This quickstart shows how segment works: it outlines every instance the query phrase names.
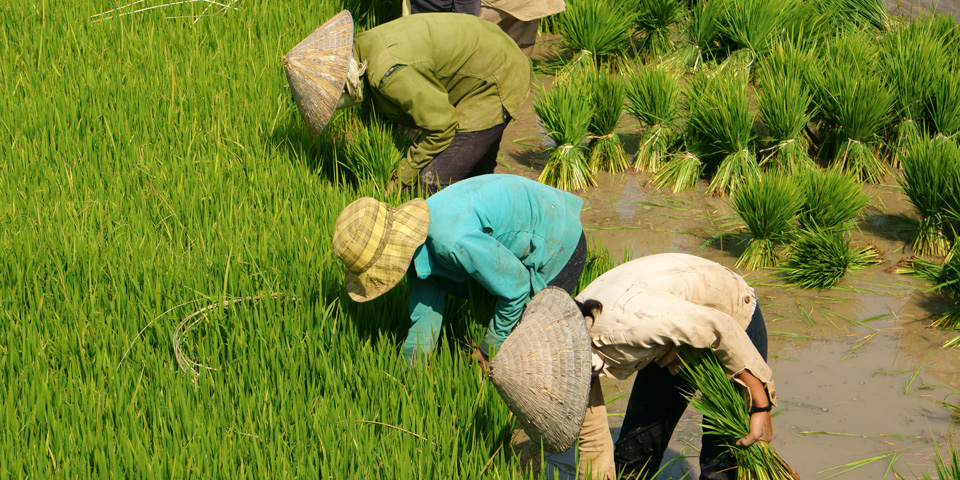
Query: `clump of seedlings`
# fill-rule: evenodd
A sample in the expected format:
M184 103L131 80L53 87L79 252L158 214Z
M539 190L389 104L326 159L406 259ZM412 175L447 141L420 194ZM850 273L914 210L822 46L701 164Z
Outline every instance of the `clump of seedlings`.
M670 50L671 46L669 35L671 26L683 19L683 8L679 0L638 0L636 5L637 11L635 23L637 30L643 31L640 42L641 50L649 57L656 57Z
M920 141L910 146L901 157L902 177L899 181L904 192L910 200L920 217L916 224L918 233L910 246L920 255L944 255L949 251L951 239L948 235L948 216L951 210L957 208L959 192L956 178L960 178L960 148L951 140L945 137L938 137L933 139Z
M879 30L886 30L891 23L889 14L882 0L828 0L824 2L826 8L833 10L841 28L851 31L861 30L867 27Z
M778 261L777 244L785 238L793 229L793 220L801 204L800 193L793 179L777 173L768 173L759 177L748 180L733 195L733 207L747 226L752 236L746 248L737 261L736 266L751 269L774 267Z
M382 186L386 186L393 174L397 172L409 143L406 137L399 133L394 131L390 124L372 115L369 122L357 122L356 128L352 129L349 134L351 138L346 149L346 161L342 165L360 182L371 180Z
M686 144L692 153L707 163L714 171L707 193L720 196L736 191L746 180L757 177L760 172L757 162L749 147L753 136L752 130L754 116L750 111L747 96L748 74L742 70L727 70L711 73L699 73L691 81L687 96L689 115L685 131Z
M850 176L840 171L815 169L807 172L797 177L803 201L797 217L799 227L809 231L846 231L850 229L854 220L858 218L868 199L863 193L861 185Z
M598 62L625 51L629 44L633 17L621 8L620 3L610 0L571 0L566 3L566 10L558 15L556 26L564 41L565 47L584 56L592 55Z
M644 127L634 165L638 171L658 172L670 149L678 140L678 122L680 99L680 89L675 75L668 68L651 66L643 68L629 78L629 85L626 93L629 100L626 107L627 112L641 123Z
M687 152L682 152L670 157L654 175L652 181L659 188L670 188L675 193L685 189L694 187L705 169L705 164L697 157L691 153Z
M945 136L953 136L960 132L960 69L954 67L945 71L943 75L935 79L922 106L924 113L923 117L928 123L928 130L933 133Z
M760 166L777 170L793 176L816 166L808 154L809 140L803 131L811 117L812 106L812 96L803 79L798 74L776 73L765 65L761 69L758 83L761 88L758 98L759 115L769 131L769 136L762 141L766 147L761 152Z
M572 81L559 81L549 90L541 88L539 96L535 102L534 109L547 132L556 145L552 147L550 157L539 178L542 183L566 190L576 190L595 185L596 181L588 166L585 151L582 145L586 138L593 113L589 95L585 95Z
M826 47L819 91L820 110L825 121L832 127L829 140L831 148L823 149L831 153L834 167L851 173L861 180L879 182L888 170L876 151L882 129L889 121L888 117L893 107L893 98L883 78L878 72L876 53L869 40L860 35L850 34L841 37Z
M593 135L590 139L589 147L589 166L591 171L595 173L602 169L611 172L621 172L629 168L630 164L620 138L615 131L624 107L625 89L621 80L603 73L596 68L592 68L585 77L585 84L589 90L593 113L589 128Z
M781 23L781 18L798 4L798 0L782 0L778 1L758 0L728 0L720 18L720 31L735 47L748 49L758 56L765 54L769 45Z
M915 275L933 283L936 290L947 299L948 303L946 310L936 316L931 323L933 327L949 330L960 330L960 246L955 245L942 265L934 262L917 257L912 259L906 267L897 268L897 273ZM944 348L960 346L960 336L946 342Z
M696 71L706 58L711 57L721 49L719 44L720 28L719 21L724 3L723 1L715 1L697 0L690 10L690 17L685 29L686 36L690 44L687 49L691 52L679 55L683 58L691 57L693 64L692 70Z
M878 255L873 247L851 248L849 239L844 232L833 230L800 230L794 243L788 247L789 257L784 266L784 276L787 281L805 288L827 289L834 286L849 272L858 270L878 261Z
M760 440L747 447L736 447L736 441L748 435L750 431L750 401L746 393L738 389L728 376L713 350L702 350L696 359L686 358L680 373L693 392L688 392L689 406L703 415L703 431L723 438L735 458L737 469L737 478L741 480L763 479L772 480L798 480L799 476L779 455L769 443Z

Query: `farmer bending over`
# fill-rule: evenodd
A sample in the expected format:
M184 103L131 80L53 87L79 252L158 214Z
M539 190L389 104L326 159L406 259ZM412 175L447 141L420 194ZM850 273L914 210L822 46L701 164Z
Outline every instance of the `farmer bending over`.
M531 295L551 284L573 293L579 280L586 259L586 245L579 217L583 201L571 194L515 175L486 175L460 182L424 200L416 198L395 208L367 196L348 205L337 218L333 238L334 251L346 267L345 282L349 297L359 302L371 300L391 289L406 275L410 293L409 307L411 326L403 347L403 355L411 364L434 348L440 333L447 292L466 298L466 283L472 278L497 298L495 311L485 337L473 355L483 364L492 356L516 324Z
M517 115L528 94L531 78L531 64L513 41L496 26L475 16L451 13L429 13L407 16L381 25L353 37L352 17L345 9L325 23L284 57L284 65L299 108L314 135L319 133L337 108L348 107L370 97L377 112L419 132L400 166L397 179L406 187L419 182L434 191L471 176L493 173L501 139L506 124Z
M681 347L700 349L712 348L729 375L749 391L752 406L748 436L736 441L739 446L749 446L758 440L770 441L772 437L770 410L775 397L771 370L765 361L767 348L766 328L754 292L740 276L715 262L684 254L659 254L633 260L606 272L584 289L576 299L584 315L592 342L594 375L591 387L589 404L580 437L581 473L589 466L599 478L615 478L615 469L628 475L640 473L644 467L648 476L657 471L672 434L687 405L684 393L692 391L677 374L681 364L677 354ZM637 371L620 434L615 447L610 434L603 397L597 374L625 380ZM736 470L733 456L714 435L703 435L700 457L701 479L736 479Z

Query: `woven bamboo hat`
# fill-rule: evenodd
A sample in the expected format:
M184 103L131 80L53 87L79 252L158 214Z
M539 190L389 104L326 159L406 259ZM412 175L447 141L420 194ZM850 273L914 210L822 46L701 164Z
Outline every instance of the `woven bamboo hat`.
M572 446L579 435L588 405L591 375L591 354L590 341L584 319L571 296L561 288L549 287L535 295L528 305L519 324L504 342L488 368L489 377L502 397L533 441L542 441L544 448L555 453L563 452Z
M344 208L336 220L333 237L334 252L346 267L345 283L349 296L357 302L369 301L388 291L403 278L418 247L425 242L429 225L429 212L427 204L422 198L417 198L395 207L368 197L362 197Z
M353 23L351 14L347 10L343 10L323 24L288 52L283 58L283 66L299 110L313 135L318 135L329 121L333 114L345 85L348 69L348 63L352 56L353 34Z

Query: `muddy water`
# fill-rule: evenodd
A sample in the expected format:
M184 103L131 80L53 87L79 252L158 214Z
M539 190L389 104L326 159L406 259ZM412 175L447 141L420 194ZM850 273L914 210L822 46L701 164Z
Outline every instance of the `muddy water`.
M944 350L939 347L953 335L927 328L929 312L937 307L935 295L927 293L928 285L913 278L887 272L900 260L911 256L906 244L909 234L895 216L913 213L891 175L885 185L865 187L872 200L854 236L856 242L875 245L882 253L883 263L849 275L838 288L822 292L796 289L781 284L773 270L746 272L733 268L741 249L738 218L724 199L704 196L705 186L675 194L646 185L647 174L629 174L601 175L599 187L578 193L584 200L583 222L590 242L601 242L616 259L665 252L684 252L702 256L738 270L755 287L768 325L770 363L774 371L779 400L774 419L775 438L772 444L804 479L828 478L853 479L912 478L933 470L934 444L960 443L957 421L938 401L960 402L960 395L947 396L960 388L960 349ZM543 133L530 109L508 127L501 148L503 159L497 171L536 178L546 160ZM675 434L664 462L671 462L662 478L697 478L698 416L688 410ZM632 382L604 381L605 398L610 399L610 423L616 438ZM550 457L551 467L565 478L573 478L573 452ZM629 125L622 130L628 153L636 151L636 134ZM865 465L848 470L857 461Z

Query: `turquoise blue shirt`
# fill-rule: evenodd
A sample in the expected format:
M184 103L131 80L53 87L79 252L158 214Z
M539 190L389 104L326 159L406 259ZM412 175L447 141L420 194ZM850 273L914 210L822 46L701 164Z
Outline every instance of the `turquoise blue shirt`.
M484 353L493 354L519 320L523 309L531 295L542 289L561 271L572 255L582 234L580 219L582 200L571 194L516 175L483 175L455 183L427 199L430 215L428 234L424 244L416 250L408 276L411 326L403 347L403 353L408 362L433 350L440 333L446 294L465 291L465 283L472 278L497 298L496 308L481 346Z

